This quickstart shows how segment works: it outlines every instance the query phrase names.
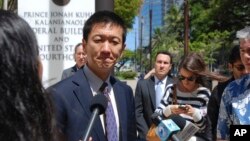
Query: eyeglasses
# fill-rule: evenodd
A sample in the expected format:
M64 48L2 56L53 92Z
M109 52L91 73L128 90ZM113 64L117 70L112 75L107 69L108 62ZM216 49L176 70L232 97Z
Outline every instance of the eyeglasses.
M180 81L187 79L189 81L193 81L197 78L195 76L185 77L181 75L179 75L178 78Z
M238 71L242 71L246 69L245 68L244 65L236 65L238 66L234 66Z

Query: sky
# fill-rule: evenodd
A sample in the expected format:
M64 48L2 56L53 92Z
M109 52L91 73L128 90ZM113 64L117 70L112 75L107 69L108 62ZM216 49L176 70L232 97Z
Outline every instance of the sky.
M136 46L137 48L139 44L138 27L139 29L138 23L138 19L139 18L135 17L134 22L133 29L130 29L127 34L126 43L126 48L133 51L135 50L135 45L136 44ZM135 42L135 38L137 40L136 42L135 44Z

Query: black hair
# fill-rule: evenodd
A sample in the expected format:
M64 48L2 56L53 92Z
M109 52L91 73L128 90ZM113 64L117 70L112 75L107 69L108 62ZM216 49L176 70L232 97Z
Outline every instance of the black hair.
M83 37L86 42L91 31L94 25L98 23L102 23L106 24L111 23L118 26L121 26L123 30L123 36L122 34L123 43L125 43L126 39L127 29L123 20L123 19L113 12L103 10L105 11L100 11L96 12L92 15L90 17L85 23L84 27L83 28Z
M1 129L0 136L0 140L23 141L52 141L53 137L52 129L53 125L51 102L45 92L38 74L39 56L38 58L39 52L36 37L33 31L26 21L13 12L2 10L0 10L0 81L0 92L1 96L0 101L0 125Z
M230 54L229 55L229 59L228 60L230 64L232 64L239 60L241 60L240 53L240 46L239 45L235 45L231 50Z
M173 60L172 59L172 54L170 52L166 51L158 51L155 57L155 60L159 54L161 54L168 55L170 58L170 63L171 65Z

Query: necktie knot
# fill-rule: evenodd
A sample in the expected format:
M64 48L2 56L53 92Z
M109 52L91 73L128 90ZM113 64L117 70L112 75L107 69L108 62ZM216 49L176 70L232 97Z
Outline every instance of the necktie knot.
M160 79L157 83L157 85L161 85L163 83Z
M105 89L106 91L108 87L108 83L106 82L104 82L99 89L99 91L104 93L105 91Z

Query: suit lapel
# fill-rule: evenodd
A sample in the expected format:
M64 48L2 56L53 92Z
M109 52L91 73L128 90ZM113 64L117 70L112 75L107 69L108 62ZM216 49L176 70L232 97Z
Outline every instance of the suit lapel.
M74 78L72 82L75 84L75 87L73 91L75 95L82 107L85 112L82 114L86 114L90 120L92 114L89 108L91 103L92 98L93 100L93 95L89 84L84 72L82 68L80 72L79 70L74 76ZM95 124L93 128L93 130L99 137L99 139L103 140L104 136L104 131L101 122L100 118L97 118ZM100 134L101 133L103 134Z
M150 77L152 78L148 79L147 88L148 86L150 98L154 108L155 106L156 108L156 100L155 85L155 81L154 77Z
M127 128L126 122L127 124L126 118L123 117L127 117L126 112L127 112L126 107L127 103L126 105L126 100L124 99L126 99L124 91L121 91L122 89L119 84L115 78L111 76L110 78L110 82L113 88L115 98L117 107L117 111L119 116L119 122L120 126L119 129L119 133L120 141L123 137L122 138L123 133L122 135L122 130L123 128L125 132Z

